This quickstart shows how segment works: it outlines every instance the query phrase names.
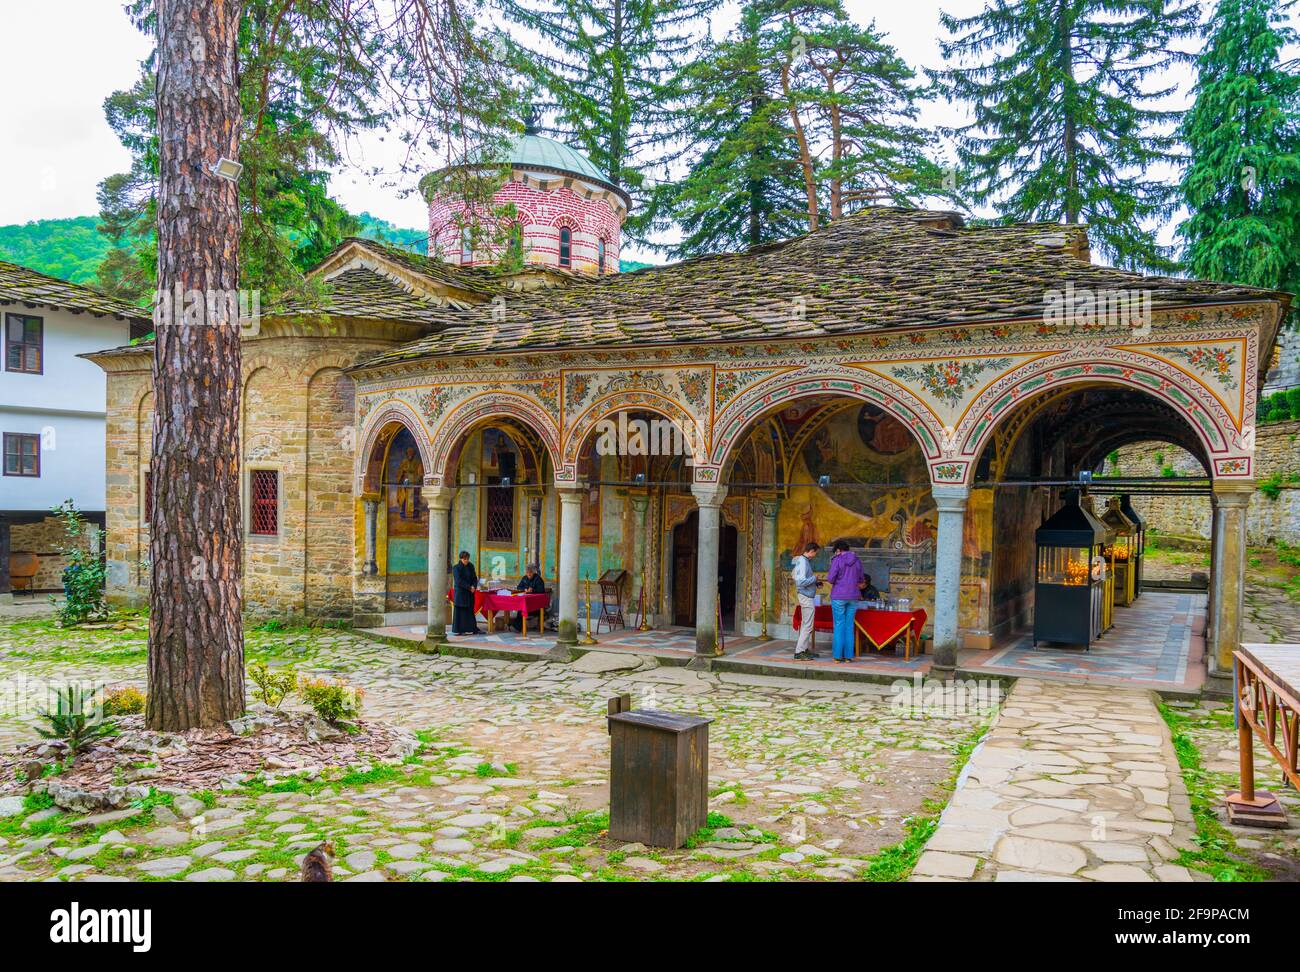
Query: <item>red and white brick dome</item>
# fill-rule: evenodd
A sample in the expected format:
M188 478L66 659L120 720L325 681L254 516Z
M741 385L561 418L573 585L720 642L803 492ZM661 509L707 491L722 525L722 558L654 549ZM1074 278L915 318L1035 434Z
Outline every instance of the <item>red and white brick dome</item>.
M621 243L621 226L631 203L626 193L608 181L588 159L564 144L536 133L532 125L510 145L500 164L510 166L510 176L493 197L497 205L514 204L526 264L591 274L618 272ZM500 258L504 244L483 243L483 233L471 234L463 229L469 222L464 201L434 194L429 205L429 252L457 265L476 266L495 264Z

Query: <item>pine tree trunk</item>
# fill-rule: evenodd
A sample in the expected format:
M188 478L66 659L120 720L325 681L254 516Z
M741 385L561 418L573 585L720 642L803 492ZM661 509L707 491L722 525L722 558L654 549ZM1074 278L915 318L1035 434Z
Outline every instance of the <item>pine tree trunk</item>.
M240 4L235 0L158 0L157 108L160 148L157 286L165 297L155 321L156 340L153 372L155 399L152 464L151 573L147 724L152 729L170 731L217 725L244 712L238 426L241 366L239 328L225 296L237 293L240 220L236 185L210 172L219 157L236 158L240 112L237 82L237 37ZM201 321L186 295L196 291L224 299L204 301Z

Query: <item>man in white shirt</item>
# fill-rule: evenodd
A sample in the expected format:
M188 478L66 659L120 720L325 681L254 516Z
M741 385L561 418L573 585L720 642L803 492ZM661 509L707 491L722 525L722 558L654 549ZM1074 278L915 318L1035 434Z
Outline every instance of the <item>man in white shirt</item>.
M800 607L801 623L793 655L795 660L810 660L814 658L813 647L815 616L815 594L822 581L815 576L811 562L820 549L819 543L809 542L801 554L795 556L791 576L796 589L796 595Z

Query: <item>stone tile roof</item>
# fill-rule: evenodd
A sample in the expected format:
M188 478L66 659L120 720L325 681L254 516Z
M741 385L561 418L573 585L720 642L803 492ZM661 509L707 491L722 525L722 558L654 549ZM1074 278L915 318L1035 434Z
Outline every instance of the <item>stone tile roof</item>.
M106 295L93 288L52 277L18 264L0 261L0 304L15 304L30 307L47 307L100 316L110 316L127 320L140 327L149 325L151 318L146 309Z
M506 306L475 306L432 335L374 357L365 366L424 356L563 347L610 346L828 336L867 332L877 329L1036 317L1043 313L1045 292L1072 285L1095 290L1150 290L1153 306L1286 299L1284 295L1252 288L1131 273L1086 262L1086 229L1052 223L968 226L954 213L873 207L844 218L816 232L742 252L701 257L666 266L576 281L567 287L506 295Z
M456 306L426 298L410 291L387 276L365 267L352 267L330 278L327 291L319 303L293 302L265 309L263 313L268 316L336 316L381 318L440 327L461 316L464 311Z
M380 260L390 262L419 275L431 281L488 298L506 288L500 272L489 267L464 267L374 240L350 236L341 241L322 261L322 266L328 266L335 256L346 249L358 246L372 254Z

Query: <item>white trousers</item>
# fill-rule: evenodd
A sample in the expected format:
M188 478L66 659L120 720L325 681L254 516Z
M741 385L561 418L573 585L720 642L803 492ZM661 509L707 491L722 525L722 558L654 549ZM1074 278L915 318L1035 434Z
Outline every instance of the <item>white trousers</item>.
M801 611L801 624L794 650L795 654L813 651L815 615L815 601L813 596L797 594L797 598Z

